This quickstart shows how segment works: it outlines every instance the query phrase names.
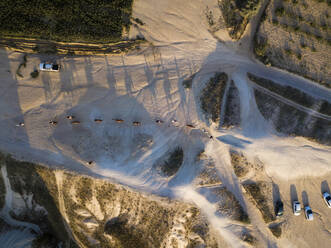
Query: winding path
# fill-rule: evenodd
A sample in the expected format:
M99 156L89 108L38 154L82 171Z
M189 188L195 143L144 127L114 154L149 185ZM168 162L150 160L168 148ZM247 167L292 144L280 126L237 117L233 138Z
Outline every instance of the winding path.
M3 219L10 225L16 227L21 227L33 230L36 234L41 234L41 230L40 230L39 226L36 225L31 223L15 220L15 219L11 217L10 212L12 209L13 197L13 193L8 177L6 168L6 164L1 166L1 171L3 178L6 190L5 200L5 204L3 208L0 213Z

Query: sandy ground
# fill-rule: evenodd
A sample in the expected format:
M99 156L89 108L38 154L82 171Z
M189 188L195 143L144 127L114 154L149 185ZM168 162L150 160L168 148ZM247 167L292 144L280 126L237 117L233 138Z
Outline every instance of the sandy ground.
M213 158L222 181L248 209L248 213L254 217L252 225L260 247L313 247L318 241L319 247L326 247L331 238L329 222L331 215L321 199L321 182L325 181L324 185L331 184L331 148L314 143L299 137L280 137L262 117L257 109L251 85L247 83L246 72L251 71L257 75L272 79L282 84L297 87L319 98L331 99L331 90L325 89L307 80L273 68L267 68L250 58L237 53L218 41L209 33L205 12L206 6L216 7L217 1L188 1L170 0L166 1L136 0L133 14L146 24L130 32L133 37L140 32L154 45L143 47L141 51L119 56L60 57L40 55L28 55L26 68L21 69L22 78L15 73L24 55L0 49L0 149L12 153L18 158L107 178L146 192L177 197L193 202L202 208L215 228L231 247L243 247L248 246L234 235L232 221L214 214L214 205L190 186L198 171L192 168L197 152L204 148L207 155ZM228 151L230 147L239 148L251 160L261 160L265 165L265 176L277 183L285 203L286 230L281 239L274 238L261 217L244 197L238 180L233 172ZM199 93L207 81L217 71L226 71L238 87L241 104L241 129L218 130L212 125L208 125L199 107ZM173 147L182 146L184 150L184 163L176 175L171 179L160 176L152 166ZM316 213L314 222L308 223L303 216L295 217L291 214L289 190L292 184L296 186L298 193L306 191L313 209ZM57 61L63 67L59 73L41 72L38 78L32 80L30 73L44 60ZM197 72L190 91L182 87L182 80ZM70 120L65 118L67 114L74 115L80 125L72 125ZM201 128L206 128L215 138L211 141ZM142 126L132 126L133 121L140 121ZM159 126L154 119L161 119L165 122ZM59 122L55 127L48 123L52 120ZM178 121L177 127L171 124L172 118ZM103 119L103 123L94 123L95 118ZM115 123L116 118L124 119L124 123ZM18 122L25 122L25 127L17 127ZM186 124L195 125L194 129L186 128ZM87 161L94 161L92 165L87 165Z

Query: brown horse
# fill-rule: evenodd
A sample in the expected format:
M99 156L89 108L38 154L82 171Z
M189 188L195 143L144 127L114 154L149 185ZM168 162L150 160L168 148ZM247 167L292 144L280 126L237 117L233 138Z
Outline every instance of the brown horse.
M97 123L100 123L104 120L100 119L95 119L93 120Z
M125 121L122 119L112 119L115 120L116 123L123 123Z
M58 122L56 121L50 121L49 124L53 125L57 125Z

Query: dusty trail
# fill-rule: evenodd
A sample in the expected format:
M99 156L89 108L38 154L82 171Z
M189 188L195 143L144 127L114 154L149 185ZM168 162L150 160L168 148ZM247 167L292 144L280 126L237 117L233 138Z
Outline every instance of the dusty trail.
M40 230L39 226L36 225L31 223L19 221L12 218L10 214L10 211L12 211L13 193L8 177L7 172L6 165L2 165L1 167L1 171L5 186L6 190L5 200L5 204L3 208L0 213L1 217L10 225L16 227L21 227L32 230L37 234L41 234L41 230Z
M35 239L35 235L32 235L29 229L27 228L26 228L22 230L24 231L18 230L13 230L3 233L0 234L0 243L2 247L6 247L29 248L31 247L34 239Z
M211 203L200 194L193 189L188 187L176 188L176 191L179 197L192 202L199 206L203 212L208 218L213 226L227 242L231 247L239 248L240 247L245 247L245 244L230 231L229 229L234 222L229 219L225 217L219 217L215 215L216 209L216 205Z
M321 113L312 109L301 105L283 97L263 87L256 84L249 80L248 80L251 85L252 83L253 87L253 88L257 89L270 96L279 100L284 103L302 111L308 114L309 115L323 119L329 121L331 121L331 116L324 114Z
M77 242L80 247L86 247L80 241L71 231L70 226L70 222L68 217L66 211L64 200L62 193L63 192L62 187L63 173L64 172L59 170L55 172L55 177L58 190L59 193L58 198L59 206L59 210L63 218L63 223L65 228L71 239L72 240L76 242Z
M322 88L310 81L277 69L266 67L216 41L209 31L205 18L206 5L217 7L217 1L211 0L186 1L174 0L162 1L135 1L134 15L146 23L137 30L132 31L132 37L140 32L154 45L123 56L101 56L58 58L64 69L56 74L41 73L39 78L31 79L29 74L40 61L38 56L29 56L27 66L22 72L25 78L17 78L14 73L21 59L20 54L1 50L0 70L2 82L0 90L0 104L6 108L0 108L0 129L8 131L0 133L0 148L26 160L57 166L91 175L99 175L142 191L179 198L197 204L205 213L209 220L232 247L249 246L238 239L231 228L233 221L215 215L215 206L195 190L192 183L200 168L193 168L197 152L202 149L214 160L217 171L223 183L247 209L262 246L280 246L297 242L295 235L286 236L290 241L285 239L277 240L273 237L254 206L248 202L241 190L240 182L234 174L230 159L229 149L234 147L246 153L251 161L258 158L265 163L267 173L278 178L280 186L286 189L288 176L297 183L298 178L324 176L331 172L331 148L302 139L274 137L272 128L259 112L254 97L254 85L248 83L246 73L249 71L259 76L301 89L319 99L331 100L331 90ZM215 72L225 71L239 90L241 124L240 128L220 129L206 121L200 107L199 96L201 90ZM184 151L184 163L174 177L166 178L157 173L153 166L175 146L181 146ZM66 229L73 239L62 193L62 171L57 171L55 175L59 193L59 206ZM196 72L192 89L184 89L182 81ZM64 117L71 113L81 124L73 125ZM59 121L56 128L47 124L52 119ZM213 141L201 129L205 128L215 137ZM24 120L25 128L19 128L14 125ZM94 118L102 118L102 124L95 124ZM141 126L132 126L133 121L141 121ZM165 122L159 126L154 119L160 119ZM124 123L113 122L115 118L123 119ZM189 129L186 124L194 124L195 128ZM93 161L93 165L87 167L87 161ZM172 119L177 119L177 124L173 126Z

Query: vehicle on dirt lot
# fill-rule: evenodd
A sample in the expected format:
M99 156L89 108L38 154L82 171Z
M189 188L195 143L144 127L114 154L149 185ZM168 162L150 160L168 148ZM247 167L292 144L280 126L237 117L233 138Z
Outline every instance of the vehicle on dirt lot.
M293 201L293 212L295 216L299 216L301 213L301 206L299 201Z
M305 206L304 210L305 214L307 220L312 221L313 219L313 213L311 208L309 207L311 206Z
M55 71L55 72L59 71L60 67L58 64L48 63L40 63L39 68L42 71Z
M331 197L329 193L328 192L324 192L323 194L323 198L326 204L330 209L331 207Z
M279 217L283 215L284 211L284 209L283 202L279 201L277 201L275 207L275 213L277 217Z

